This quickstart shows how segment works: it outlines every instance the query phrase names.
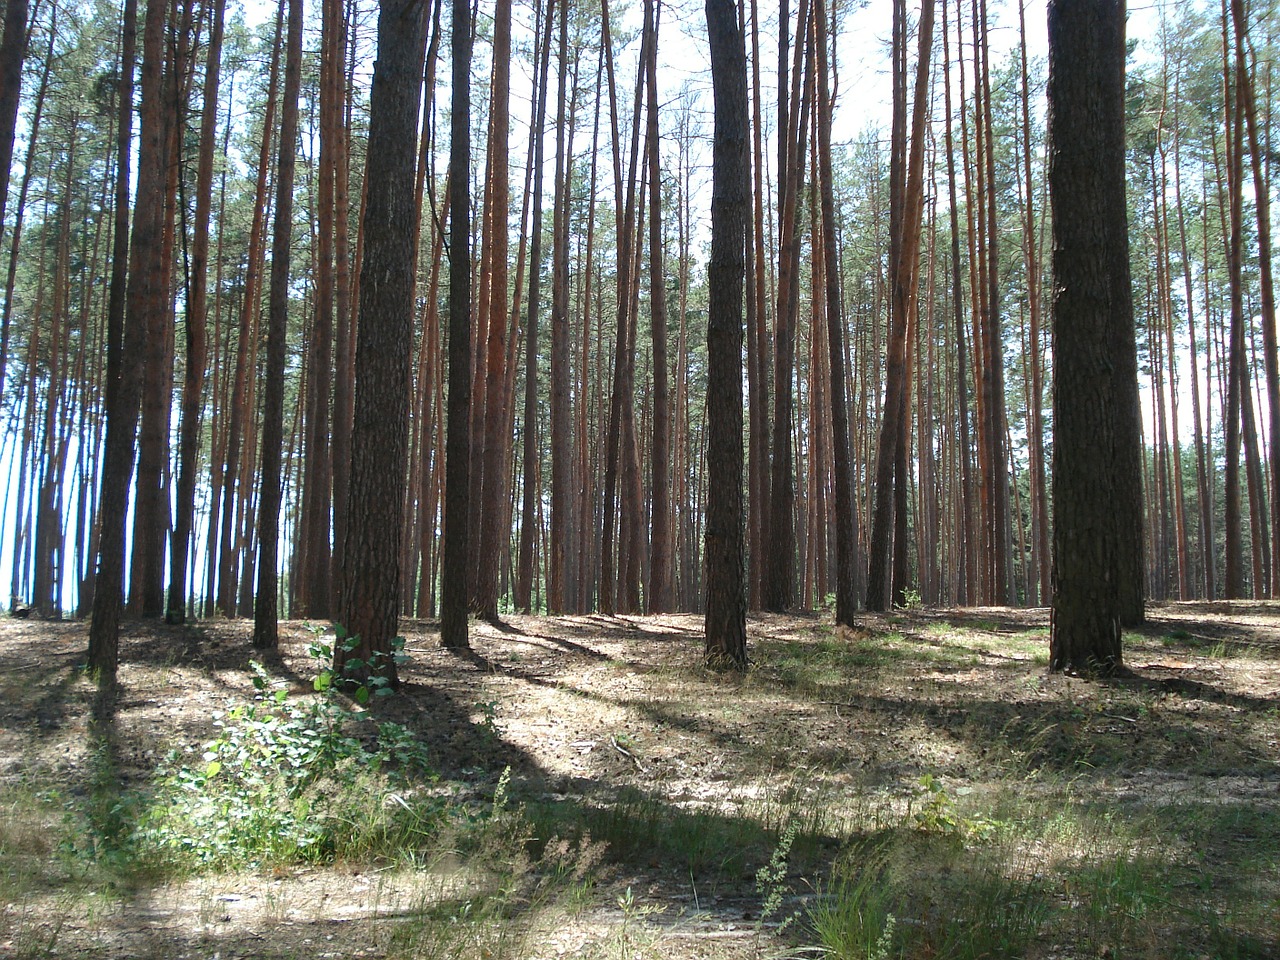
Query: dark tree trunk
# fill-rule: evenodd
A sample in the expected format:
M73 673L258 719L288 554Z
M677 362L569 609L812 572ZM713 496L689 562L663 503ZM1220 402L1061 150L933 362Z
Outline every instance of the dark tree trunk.
M212 8L212 24L206 63L200 149L197 172L194 235L192 244L190 294L186 318L187 338L179 446L179 464L175 521L170 550L170 579L166 618L169 623L184 623L186 613L189 547L192 528L207 355L207 311L209 226L212 198L213 165L215 150L225 0L216 0Z
M570 403L568 233L569 199L568 150L565 143L572 138L566 116L572 91L566 89L570 71L568 40L568 4L560 6L559 23L555 167L556 179L553 201L553 224L550 383L550 425L551 459L550 519L547 546L547 612L554 615L566 612L569 589L566 579L573 524L572 514L573 464L571 449Z
M28 47L28 0L8 0L5 9L3 37L0 41L0 224L4 223L20 95L22 67Z
M372 81L363 258L359 286L354 422L345 571L343 575L343 622L351 638L359 638L353 649L336 649L333 670L345 679L363 680L374 673L395 685L397 672L391 643L397 631L400 608L402 542L405 535L403 507L407 482L407 441L412 362L416 137L425 46L426 5L418 0L388 0L380 6L377 59Z
M540 64L538 68L538 92L533 108L533 225L529 232L529 316L526 324L525 347L524 419L521 425L524 464L523 491L520 513L520 555L514 598L515 606L527 613L533 609L534 548L538 541L538 431L538 321L541 308L542 250L542 157L546 141L547 75L551 62L551 22L556 0L548 0L544 16Z
M705 652L709 664L745 668L747 661L746 647L742 485L743 461L743 407L742 384L743 295L746 227L749 209L747 152L749 131L746 85L745 43L733 0L707 0L706 7L715 109L713 152L712 235L708 272L708 466L710 486L717 494L707 499Z
M469 549L468 538L471 371L470 344L471 311L470 206L470 69L472 46L470 13L466 0L452 0L452 102L450 162L449 275L449 352L444 531L441 615L441 642L449 648L469 647L467 578Z
M89 667L105 682L113 682L117 672L119 623L123 603L126 519L129 483L132 473L140 390L142 317L138 316L139 305L150 297L145 285L159 281L152 262L159 245L159 219L153 212L162 201L163 170L159 169L159 137L163 129L152 114L159 109L165 10L163 0L149 0L146 10L142 82L145 105L141 127L142 141L132 239L127 226L136 32L136 3L124 0L117 140L117 184L112 278L109 293L106 402L107 425L100 486L99 555L88 650ZM126 249L130 268L126 281Z
M478 615L494 621L497 617L499 558L504 551L501 521L505 514L508 467L508 416L506 324L508 273L509 134L510 102L511 0L498 0L495 15L493 105L490 188L493 192L490 215L492 238L490 266L482 282L490 285L491 313L487 333L486 404L483 438L483 463L479 562L475 605Z
M1054 518L1050 670L1108 674L1121 666L1121 633L1126 597L1132 592L1130 558L1142 548L1132 543L1141 521L1141 489L1128 474L1138 459L1126 419L1131 415L1127 406L1136 392L1136 370L1124 187L1124 1L1051 0L1049 7L1050 66L1049 93L1049 181L1053 228L1054 437L1052 470Z
M856 522L853 499L854 494L845 382L844 355L845 335L840 287L840 267L837 250L831 140L832 101L828 71L826 8L824 0L817 0L818 94L818 152L823 234L823 262L825 282L825 305L830 371L829 385L834 463L836 556L835 577L835 616L837 623L851 624L856 608L854 581Z
M302 0L288 0L284 87L276 183L276 198L268 308L268 323L262 411L260 490L258 508L258 550L253 645L260 650L278 648L278 559L279 527L282 493L283 410L289 292L290 255L302 50Z
M670 410L668 381L667 318L661 219L662 207L660 155L658 147L657 40L658 30L655 0L646 2L646 20L652 20L653 37L646 66L648 79L647 132L649 158L650 210L650 294L653 371L654 378L651 465L651 545L648 607L649 613L666 613L673 607L671 500L670 493Z

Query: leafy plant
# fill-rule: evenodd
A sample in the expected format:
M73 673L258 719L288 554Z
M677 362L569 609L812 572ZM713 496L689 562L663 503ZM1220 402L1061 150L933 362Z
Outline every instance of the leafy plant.
M371 801L380 806L394 787L432 776L426 752L409 730L393 722L374 723L367 712L353 712L332 694L299 702L256 661L250 665L256 695L252 703L239 703L214 718L221 735L204 745L195 760L189 753L172 752L160 769L155 802L141 820L139 839L181 859L220 864L244 861L326 857L356 821L352 809ZM408 821L421 828L423 818L411 809ZM316 689L331 694L332 686L317 680ZM324 777L324 789L310 789Z
M757 931L771 917L782 909L782 901L792 889L787 883L788 859L791 855L791 847L801 826L793 819L786 827L769 857L769 862L756 871L756 892L761 896L760 915ZM779 934L797 919L794 914L784 918L778 929Z
M360 646L360 636L349 634L341 624L334 624L334 644L326 643L321 634L317 634L308 646L308 654L322 665L313 681L315 692L328 693L334 686L336 681L361 705L367 704L371 698L389 696L394 692L391 686L391 666L402 666L410 660L404 651L406 640L400 635L391 640L391 652L373 651L368 660L354 655ZM334 671L335 652L340 649L345 655L341 678Z

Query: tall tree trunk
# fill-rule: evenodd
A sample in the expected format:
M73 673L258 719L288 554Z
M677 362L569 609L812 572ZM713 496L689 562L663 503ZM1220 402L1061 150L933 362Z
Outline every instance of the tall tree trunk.
M151 288L161 276L155 260L160 248L159 230L164 171L161 167L160 138L163 133L161 91L165 10L164 0L148 0L144 22L139 167L132 236L127 226L132 124L136 10L135 0L124 0L117 134L117 184L112 279L109 293L107 377L105 407L107 424L101 481L99 554L87 661L103 683L114 684L118 662L119 622L123 603L126 517L135 450L145 318L143 312L154 298ZM127 244L129 260L127 278L124 251Z
M180 9L177 0L171 6L167 57L161 82L164 130L159 147L165 175L160 228L159 274L153 309L148 309L138 441L128 607L131 613L145 617L161 617L164 612L164 551L170 524L167 466L169 458L173 376L174 372L173 271L180 142L184 134L183 88L190 43L190 3Z
M746 292L748 353L748 404L749 426L747 551L749 558L748 601L753 609L761 607L762 599L766 531L769 505L769 414L767 293L764 209L764 170L762 100L759 42L759 14L756 0L751 1L752 144L752 189L753 215L748 232L748 288ZM787 0L782 0L782 10L786 8Z
M342 619L353 642L335 648L334 671L345 680L363 681L374 676L394 686L398 679L392 640L396 636L401 604L400 566L402 555L412 357L413 319L416 138L425 52L427 8L418 0L382 3L378 25L378 57L372 80L363 257L360 276L353 442ZM461 597L465 635L466 596ZM466 200L453 211L467 212Z
M803 186L804 158L810 103L801 93L809 84L799 82L800 67L813 61L806 55L810 47L809 0L801 0L797 23L794 72L796 81L791 88L790 104L785 108L788 120L796 121L792 127L783 122L785 74L780 78L779 149L785 160L779 167L780 240L775 334L774 397L769 516L763 605L766 610L782 612L794 602L795 532L795 471L793 446L795 339L798 314L800 246L797 219L799 196ZM785 59L780 49L780 64Z
M1242 166L1243 130L1239 78L1229 70L1226 11L1224 3L1222 30L1227 156L1226 188L1228 193L1229 227L1226 239L1230 295L1230 320L1225 418L1226 473L1224 481L1225 510L1224 527L1226 561L1224 595L1227 600L1244 598L1243 546L1242 542L1240 476L1242 406L1245 402L1246 370L1242 266L1243 250L1243 170Z
M717 495L708 499L706 538L707 579L705 628L706 656L710 663L745 668L747 662L746 647L742 496L743 416L741 355L743 331L742 301L745 266L744 247L749 206L747 149L749 132L746 89L745 45L733 0L707 0L706 6L715 108L713 147L712 244L709 261L708 350L708 467Z
M1200 550L1203 569L1202 579L1204 599L1213 600L1215 593L1215 557L1213 531L1213 510L1210 489L1209 463L1204 434L1195 325L1196 317L1192 275L1192 264L1188 240L1181 182L1181 133L1178 123L1178 105L1180 101L1180 78L1175 83L1173 120L1174 140L1174 205L1178 213L1179 247L1183 270L1183 279L1190 357L1193 430L1196 458Z
M651 546L648 609L650 613L665 613L673 608L671 557L672 541L670 479L670 408L668 378L666 295L663 264L661 168L658 144L657 54L658 18L655 0L646 0L646 21L652 21L652 41L646 66L648 78L648 117L650 248L650 296L654 386L651 464Z
M1127 499L1135 487L1126 475L1137 455L1121 447L1133 441L1126 424L1130 386L1120 381L1136 374L1124 185L1124 0L1090 4L1069 0L1050 0L1049 179L1053 232L1055 380L1054 385L1053 511L1055 516L1050 670L1111 673L1121 666L1121 632L1132 550L1119 542L1133 537L1136 525L1123 519L1125 512L1141 516L1141 500Z
M524 408L522 425L523 443L523 488L519 563L514 601L516 606L528 614L532 610L535 558L535 546L538 541L539 525L537 521L539 449L537 439L538 330L540 306L543 164L545 136L545 115L552 25L555 0L548 0L544 14L537 91L533 108L534 118L531 149L534 155L532 221L529 255L530 261L528 315L526 326L526 355ZM606 28L605 45L609 41Z
M492 196L490 220L492 235L489 266L481 282L489 284L492 307L487 336L486 397L481 490L481 533L479 545L479 569L475 606L480 617L497 620L499 562L503 551L501 526L506 498L508 420L506 318L508 287L508 242L511 7L510 0L498 0L494 28L491 165L489 179Z
M1050 556L1048 502L1044 450L1042 361L1040 352L1041 326L1040 260L1038 256L1031 155L1032 151L1031 116L1024 0L1019 0L1022 154L1022 175L1025 185L1024 243L1029 321L1030 374L1028 385L1028 447L1035 583L1035 602L1046 604L1050 594ZM1027 587L1027 600L1032 603L1031 583Z
M959 539L956 554L960 568L957 584L957 602L962 606L976 601L976 541L973 528L973 497L971 471L968 390L968 361L966 355L962 264L960 244L959 211L952 124L951 78L949 44L949 29L946 21L947 1L943 0L943 71L946 109L945 132L951 244L951 271L956 353L956 404L959 422L958 453L960 472L959 518L956 531Z
M851 625L856 608L854 576L856 532L853 499L854 492L844 368L845 332L840 287L840 266L837 247L831 143L832 99L829 80L827 14L825 0L817 0L816 11L818 66L818 102L817 106L819 179L821 196L825 310L830 368L829 396L834 454L835 527L836 534L835 615L837 623Z
M221 509L222 520L216 559L217 606L225 616L236 616L236 567L241 527L237 519L251 487L243 478L250 473L241 456L241 450L252 450L252 440L244 435L253 428L250 413L253 388L250 374L256 367L258 317L265 244L266 220L269 203L268 183L274 138L279 71L283 45L285 3L278 6L259 159L238 329L237 346L227 430L226 450ZM209 590L212 594L215 572L211 562Z
M273 650L278 647L278 550L282 488L283 412L293 208L293 194L298 126L298 104L301 82L303 0L288 0L283 98L276 180L276 195L269 294L266 357L262 409L260 489L257 517L258 544L253 643L255 648Z
M566 141L571 136L566 119L567 102L575 93L566 87L569 74L568 5L565 1L560 7L555 161L556 179L553 203L553 263L551 329L550 427L551 441L551 482L547 577L547 611L553 615L565 612L568 592L565 580L573 521L571 516L573 480L570 416L568 230L570 175Z
M349 225L350 215L350 108L351 74L355 60L353 49L343 86L345 108L333 133L334 195L334 254L335 258L334 297L335 315L334 374L331 449L332 471L332 549L329 581L331 597L342 597L348 515L347 507L350 484L351 452L354 411L354 365L356 321L352 307L354 288ZM346 51L357 42L348 25L355 13L352 1L337 24L341 35L333 41L335 50ZM436 0L432 10L437 21L440 3ZM433 86L435 70L431 68L428 89Z
M472 45L470 12L466 0L452 0L452 100L451 109L449 259L449 383L446 458L443 571L441 611L441 642L449 648L469 647L467 579L469 551L467 521L471 491L469 479L471 374L470 341L471 312L470 199L470 72Z
M201 120L200 149L197 169L194 232L191 255L191 281L186 320L187 336L179 446L179 473L177 486L176 515L170 551L169 591L166 618L169 623L184 623L188 590L188 560L194 510L205 374L208 350L207 339L209 224L212 200L213 164L217 139L217 121L225 0L215 0L211 10L212 23L206 61L204 84L205 101Z
M1270 439L1269 451L1271 518L1269 596L1280 596L1280 441L1280 359L1280 351L1277 346L1276 309L1272 263L1270 190L1263 162L1264 152L1259 131L1255 82L1256 68L1247 55L1250 45L1244 0L1230 0L1236 43L1236 68L1239 73L1240 110L1246 126L1255 200L1265 379L1267 387L1267 434Z
M916 312L920 233L922 225L924 140L934 5L932 0L924 0L918 32L918 44L909 151L907 144L906 89L906 5L900 0L895 5L895 30L894 161L896 186L891 186L891 220L890 279L893 311L887 348L885 394L877 465L866 601L869 610L884 610L889 599L890 533L894 526L904 524L908 474L906 467L909 439L909 335ZM906 563L904 527L895 533L894 566ZM899 595L905 585L900 569L892 585Z
M18 110L20 100L22 69L28 46L28 0L8 0L5 7L3 35L0 39L0 227L4 222L6 209Z

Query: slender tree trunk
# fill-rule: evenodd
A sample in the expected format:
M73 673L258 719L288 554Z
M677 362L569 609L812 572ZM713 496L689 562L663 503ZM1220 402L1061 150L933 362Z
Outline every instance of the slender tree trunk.
M302 52L302 0L288 0L284 87L276 181L276 194L268 311L267 350L262 407L260 490L257 517L258 542L253 644L255 648L273 650L278 647L278 552L282 490L283 412L292 228L293 200Z
M658 15L655 0L646 0L646 19L652 19L653 41L650 46L647 64L648 82L648 117L650 248L650 296L654 386L651 467L651 547L648 607L650 613L665 613L673 608L671 500L670 489L670 409L668 375L666 295L663 258L661 170L658 142L657 58Z
M530 249L528 317L526 325L526 357L524 411L522 424L523 442L523 488L519 566L514 600L517 607L528 613L532 611L535 573L535 546L538 540L537 506L539 502L537 422L538 344L540 303L543 166L545 135L545 114L552 24L555 0L548 0L543 17L543 30L532 136L534 158L532 219Z
M975 602L976 542L973 527L973 498L971 470L968 389L967 384L968 368L965 334L963 284L954 146L952 130L951 77L948 37L949 31L946 21L947 1L943 0L943 69L946 108L945 141L949 195L949 214L951 241L952 295L954 316L956 360L955 373L959 427L958 454L960 473L959 519L957 525L958 544L956 550L960 571L957 580L957 602L961 605Z
M471 309L470 204L470 71L472 47L470 10L465 0L452 0L452 102L451 109L449 259L449 383L446 461L443 570L441 612L441 642L449 648L469 647L467 579L469 551L467 521L471 491L469 478L471 371L470 344Z
M556 132L556 181L553 202L553 264L551 330L550 426L551 440L551 484L547 576L547 611L554 616L567 610L566 568L573 521L572 517L573 461L571 455L568 284L569 157L565 142L570 136L566 119L567 102L574 93L566 87L569 71L568 23L569 13L567 2L560 6Z
M1280 596L1280 351L1277 346L1276 309L1272 263L1270 190L1263 162L1264 152L1259 131L1255 82L1256 68L1247 55L1250 44L1244 0L1230 0L1236 43L1236 68L1239 73L1240 110L1245 121L1254 188L1258 250L1258 261L1265 378L1267 387L1267 435L1270 439L1269 454L1271 515L1269 596Z
M201 120L200 149L197 170L194 232L191 261L191 286L186 319L187 336L179 447L179 473L177 486L176 515L170 551L169 591L166 618L169 623L184 623L188 590L188 560L193 518L207 353L207 312L209 225L212 200L213 163L217 138L217 119L225 0L215 0L211 13L212 19L204 82L205 101Z
M866 603L869 610L886 610L890 585L899 596L906 583L900 570L905 569L905 527L895 533L894 567L899 567L895 581L889 579L891 552L889 536L895 525L905 524L906 491L909 478L906 466L909 440L910 334L916 309L920 234L922 221L924 140L934 3L925 0L920 20L909 153L906 141L906 14L903 2L895 4L895 89L894 158L896 187L891 187L892 212L890 228L895 235L891 242L890 258L893 313L887 348L885 395L876 470L875 503L872 525Z
M835 530L836 534L835 613L836 622L851 625L856 608L854 576L856 532L853 499L854 493L844 367L845 332L840 287L840 266L837 247L831 141L832 99L829 80L827 14L825 0L817 0L816 9L818 64L818 102L817 106L819 179L821 196L825 310L830 370L829 396L834 454Z
M1031 115L1025 19L1025 2L1019 0L1021 100L1021 116L1023 147L1022 174L1025 185L1024 245L1029 321L1030 375L1028 385L1028 446L1035 582L1035 597L1040 604L1047 603L1050 593L1050 556L1048 502L1044 450L1042 361L1040 352L1041 322L1040 261L1037 248L1031 156L1032 150ZM1027 600L1031 602L1032 592L1030 582L1027 588Z
M133 232L130 238L128 222L136 11L134 0L124 0L117 130L117 178L112 278L109 293L105 413L107 424L100 489L98 567L89 637L88 662L104 684L114 684L118 662L119 623L124 595L125 531L129 484L133 468L141 372L142 306L151 299L148 287L159 279L153 260L159 247L157 207L162 204L159 141L163 129L158 119L165 13L164 0L147 0L143 42L141 145Z
M490 212L492 236L489 267L481 282L489 284L492 307L488 328L486 375L486 402L481 500L480 564L475 605L479 615L491 620L497 619L499 561L503 551L501 522L506 499L507 455L507 337L506 322L508 275L509 136L510 110L511 0L499 0L495 13L493 62L492 129L490 187L493 192Z
M780 79L779 148L784 159L779 168L780 242L775 328L774 403L768 532L763 603L764 609L781 613L794 603L795 531L795 470L793 445L795 343L798 308L800 246L797 219L799 196L803 186L804 156L810 103L800 92L809 86L798 81L802 64L812 62L806 55L810 41L808 0L801 0L797 23L794 73L797 81L791 88L790 104L785 108L789 121L795 119L794 128L783 122L785 75ZM785 60L780 48L780 64Z

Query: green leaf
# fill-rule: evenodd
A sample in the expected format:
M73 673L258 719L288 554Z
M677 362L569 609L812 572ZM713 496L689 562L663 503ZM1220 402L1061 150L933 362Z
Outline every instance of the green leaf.
M315 676L313 683L313 687L316 692L326 692L331 688L333 675L331 670L325 669Z
M205 768L204 773L205 779L208 780L213 779L220 771L222 767L221 762L215 760L208 763Z
M361 687L356 688L354 697L357 702L362 705L366 704L370 698L369 688L363 685L359 686Z

